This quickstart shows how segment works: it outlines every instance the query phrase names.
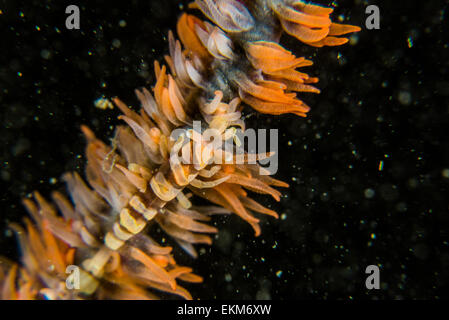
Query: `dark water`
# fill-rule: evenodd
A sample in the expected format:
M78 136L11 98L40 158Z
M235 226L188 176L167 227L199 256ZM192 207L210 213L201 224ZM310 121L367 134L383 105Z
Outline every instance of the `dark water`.
M316 63L306 71L320 78L321 95L300 95L313 108L307 119L290 116L272 117L254 115L247 120L250 128L279 128L280 168L276 177L291 184L280 204L261 196L261 201L279 212L284 219L263 218L262 235L257 239L248 225L236 217L216 219L221 234L212 247L202 247L200 256L195 262L177 249L176 256L179 263L193 266L205 279L204 284L187 286L192 295L199 298L346 299L430 299L448 297L449 245L449 157L448 144L449 48L447 19L448 1L349 1L339 1L334 16L342 14L353 24L364 26L367 4L377 4L381 11L381 30L361 30L354 45L317 49L307 48L286 37L282 42L297 54L311 58ZM167 53L167 31L173 28L187 1L90 1L81 7L81 31L72 31L65 29L65 1L0 1L0 147L1 219L0 254L17 259L18 249L14 238L7 230L7 222L20 221L25 214L19 199L37 189L47 197L52 189L65 190L60 178L63 172L73 170L82 172L84 163L84 143L78 127L87 123L104 141L112 136L118 110L101 111L92 102L100 96L118 96L129 104L138 106L133 89L154 84L153 61ZM365 267L373 264L380 266L381 289L369 291L365 288Z

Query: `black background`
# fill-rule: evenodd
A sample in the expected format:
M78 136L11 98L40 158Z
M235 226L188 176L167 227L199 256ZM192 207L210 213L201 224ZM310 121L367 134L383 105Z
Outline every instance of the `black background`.
M280 204L266 197L256 197L283 215L284 219L263 218L262 235L257 239L248 225L236 217L219 218L215 220L221 232L212 247L202 247L200 256L195 262L177 248L175 255L179 263L191 266L206 279L203 284L186 286L194 297L202 299L252 299L261 298L284 299L428 299L448 297L449 244L448 185L449 155L447 145L449 78L447 1L349 1L338 1L334 16L343 15L350 23L362 26L362 31L354 39L357 44L334 48L308 48L285 36L282 43L298 55L313 59L315 64L306 71L320 78L321 95L300 95L312 108L307 120L289 115L278 117L253 114L247 121L248 128L279 128L280 168L276 177L291 184ZM118 96L130 105L138 106L133 89L154 84L153 59L161 59L168 49L166 34L175 27L177 18L185 8L187 1L72 1L4 1L0 3L0 181L1 185L0 254L18 259L17 243L7 228L8 222L21 220L25 213L19 199L37 189L47 197L52 189L65 189L59 178L63 172L73 170L82 172L84 164L84 143L79 130L80 124L88 124L105 142L113 133L113 126L119 122L117 110L102 111L94 107L93 101L101 96ZM65 25L65 6L76 3L81 9L81 30L66 30ZM365 290L365 267L373 263L381 268L381 290ZM365 7L370 4L379 5L381 12L381 30L365 30ZM119 26L122 19L127 26ZM383 160L383 171L378 169Z

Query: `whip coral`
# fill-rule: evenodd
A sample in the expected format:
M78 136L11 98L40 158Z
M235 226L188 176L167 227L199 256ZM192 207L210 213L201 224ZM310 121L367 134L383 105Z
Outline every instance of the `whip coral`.
M279 44L281 34L285 32L304 43L315 47L340 45L348 42L342 35L359 31L358 27L333 23L329 16L333 9L292 0L198 0L191 4L191 9L198 9L210 21L203 21L199 15L183 14L177 24L178 41L171 31L168 38L170 55L165 56L166 65L154 62L156 82L151 91L144 88L135 91L142 107L138 114L116 97L113 101L123 114L118 118L125 124L117 126L115 135L110 146L97 139L92 131L84 125L81 129L87 141L85 181L78 173L68 173L64 176L71 202L58 192L53 193L51 204L35 191L33 199L24 199L24 204L32 219L25 218L25 228L17 224L10 225L18 236L22 250L22 262L20 266L5 259L0 262L0 296L4 299L81 299L156 299L158 290L190 299L190 295L179 282L201 282L202 278L192 272L192 268L177 265L170 247L159 245L146 230L148 225L156 224L177 242L191 256L196 257L195 243L212 244L211 235L218 231L207 223L213 215L234 213L250 224L257 236L262 233L256 213L277 217L277 213L250 198L247 191L270 195L279 202L281 194L277 189L288 185L265 174L262 167L250 161L270 156L270 154L245 154L241 163L216 161L228 156L220 144L218 148L207 137L208 130L214 130L222 141L235 144L235 128L246 129L241 113L245 104L259 112L276 115L287 113L305 116L310 108L296 96L298 92L320 93L313 85L318 79L296 70L313 64L309 60L296 56ZM79 288L67 289L67 268L74 265L79 267ZM194 196L202 197L214 205L194 206ZM193 120L204 120L203 128L194 129ZM187 161L180 161L180 153L189 155ZM172 134L182 128L178 137Z

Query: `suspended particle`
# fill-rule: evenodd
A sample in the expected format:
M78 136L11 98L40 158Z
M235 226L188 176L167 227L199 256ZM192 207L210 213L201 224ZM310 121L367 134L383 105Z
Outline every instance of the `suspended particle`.
M97 99L94 102L95 107L96 107L103 110L108 109L106 108L113 109L113 105L112 102L105 98L102 97Z
M384 166L384 162L381 160L379 163L378 171L379 169L379 171L383 171Z

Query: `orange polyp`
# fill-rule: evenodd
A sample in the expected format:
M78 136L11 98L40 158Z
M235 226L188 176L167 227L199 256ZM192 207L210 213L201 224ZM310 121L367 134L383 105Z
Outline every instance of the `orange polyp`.
M58 273L65 274L66 264L62 255L59 248L56 240L52 234L48 229L48 223L45 219L43 222L43 229L42 231L43 237L46 247L48 253L48 257L53 263Z
M263 42L259 41L250 43L247 47L248 57L254 66L254 67L259 68L264 72L269 72L276 71L289 68L296 68L301 65L304 61L304 57L298 58L283 48L279 45L273 46L273 43L267 42Z
M317 42L307 42L308 45L316 47L331 46L339 46L344 44L348 42L349 40L346 38L341 38L329 36Z
M333 37L362 30L356 26L333 23L329 17L333 9L323 7L319 5L308 4L301 1L296 2L291 6L280 1L274 4L273 9L277 14L284 30L289 34L295 37L299 40L311 46L317 47L328 46L336 46L344 44L348 41L346 38L337 38Z
M204 280L203 279L202 277L192 273L186 273L179 275L179 279L187 282L196 283L200 283Z
M307 74L299 72L293 69L284 69L286 70L281 70L274 72L268 73L272 76L280 78L286 79L300 83L303 83L305 79L306 80L310 78Z
M234 193L227 185L226 183L223 184L218 186L214 188L229 204L233 209L235 213L239 215L241 218L250 223L258 223L259 219L256 218L249 214L245 209L240 201Z
M293 113L306 118L306 113L311 109L298 100L293 104L287 104L268 102L263 101L252 96L248 94L243 93L241 97L243 101L259 112L261 113L279 115L285 113Z
M296 68L302 64L304 59L300 58L285 60L277 59L270 56L266 56L263 58L257 59L250 56L250 60L256 68L260 68L263 72L268 73L277 71L290 68Z
M6 277L6 280L2 280L5 282L1 295L6 297L10 300L17 300L18 296L17 294L17 290L15 285L15 281L18 268L19 267L15 264L9 271Z
M169 219L171 223L175 224L180 227L187 230L200 232L207 233L216 233L219 231L214 227L210 226L196 221L188 217L183 216L169 211Z
M40 239L39 235L34 227L31 222L27 219L25 219L25 223L27 227L27 232L29 240L29 243L30 249L33 255L37 257L47 257L47 255L43 246ZM44 260L43 262L46 264L49 262Z
M307 14L323 16L328 16L333 12L333 8L330 8L319 5L314 4L306 3L302 1L297 1L292 5L296 8Z
M249 223L253 229L255 233L255 237L256 237L260 236L261 232L261 229L259 224L255 222L251 222L251 220Z
M283 27L287 33L295 37L299 40L303 42L315 42L320 40L326 37L329 33L329 28L327 27L312 29L309 27L300 24L296 24L288 21L281 20L281 22Z
M177 32L181 41L184 45L186 47L193 52L203 59L207 59L210 58L210 55L206 49L196 35L195 29L195 25L199 25L202 29L206 28L201 20L191 15L184 13L180 18L177 24Z
M166 79L166 68L164 64L158 73L157 80L157 81L154 88L154 93L155 99L158 105L162 105L162 93ZM160 65L155 63L155 68L156 68Z
M168 264L168 260L165 256L157 255L153 255L152 257L155 263L159 265L160 267L165 268ZM171 275L170 272L168 273ZM175 277L172 276L174 279Z
M286 103L293 103L293 98L286 95L284 91L280 89L274 89L270 88L260 85L258 85L247 79L243 79L238 82L242 89L253 96L257 98L265 100L269 102Z
M231 174L229 180L228 178L227 183L231 183L240 185L252 191L269 194L277 201L281 200L280 199L280 192L270 187L259 180L258 179L250 178L243 176L244 175Z
M168 89L164 87L162 90L162 101L161 99L162 110L165 116L169 119L172 124L178 125L182 124L177 120L177 118L170 99Z
M136 248L131 248L130 251L131 256L143 264L155 275L166 283L170 285L171 289L176 290L176 281L149 256L144 253L140 250Z
M120 110L125 116L133 120L138 123L139 123L140 118L138 114L131 110L126 104L122 102L119 98L116 97L112 99L114 103Z
M256 42L252 42L248 44L248 48L247 50L250 55L257 59L266 59L266 57L270 57L270 58L282 60L286 60L290 61L295 59L295 57L292 53L276 43L268 41L258 41ZM299 59L304 59L303 57Z
M74 263L75 255L76 251L75 248L69 248L66 253L65 256L65 260L67 265L70 265Z
M175 268L169 271L170 276L174 277L172 278L177 278L183 274L187 274L192 272L192 269L188 267L175 267Z
M85 125L81 125L81 130L85 137L88 143L89 142L95 140L95 136L92 130Z
M34 194L33 195L38 204L39 208L39 210L45 212L55 215L55 211L52 205L45 200L40 194L40 193L36 191L32 193Z
M330 27L329 35L332 36L338 36L343 35L349 33L357 32L361 31L361 28L357 26L341 24L336 23L332 23Z
M294 84L289 85L289 89L292 90L304 92L307 92L319 94L321 91L318 89L312 86L304 84L296 83L297 84L293 83Z
M240 200L242 201L242 202L245 207L251 210L264 214L269 215L277 219L278 219L278 214L274 211L263 206L257 202L250 198L246 198L246 197Z
M297 11L287 7L279 7L275 9L277 12L283 19L297 23L310 27L317 28L325 28L330 26L331 22L330 17L322 15L320 16L316 16Z
M284 91L287 87L286 85L282 83L277 81L267 80L258 80L257 79L256 84L266 88L277 90L281 90Z
M272 186L287 188L289 187L289 184L283 181L275 179L271 177L267 176L260 176L259 179Z
M156 80L157 81L159 79L161 71L161 67L159 62L160 61L156 60L154 62L154 72Z
M234 184L232 187L233 192L234 192L239 199L241 199L247 197L247 193L242 187L237 184Z
M135 187L139 189L142 193L146 191L147 185L147 181L135 173L134 173L130 171L126 168L118 164L115 165L115 166L120 169L127 178Z

